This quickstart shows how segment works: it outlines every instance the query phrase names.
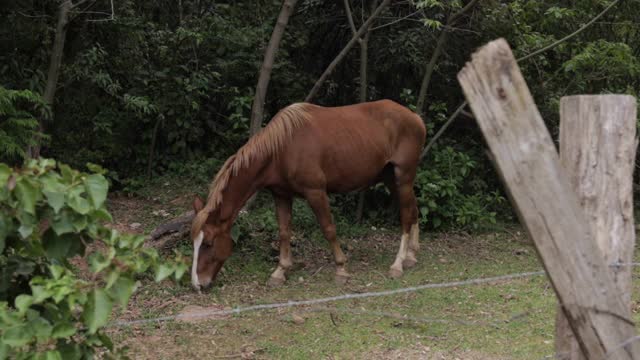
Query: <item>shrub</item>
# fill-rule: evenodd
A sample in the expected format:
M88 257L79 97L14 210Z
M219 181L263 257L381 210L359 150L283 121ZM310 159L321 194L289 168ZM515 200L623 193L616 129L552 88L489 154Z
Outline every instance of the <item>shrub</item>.
M38 110L44 116L49 116L49 110L40 96L28 90L11 90L0 86L0 160L5 159L9 161L23 160L26 156L26 150L28 146L35 145L37 141L46 137L39 131L38 121L33 113L24 109L29 107L34 110Z
M450 146L440 149L435 148L428 162L418 169L415 184L420 220L421 224L428 224L436 228L443 225L461 227L465 228L470 227L476 228L488 224L496 223L496 215L495 208L501 208L505 200L497 191L488 191L488 186L476 176L473 176L473 171L478 165L469 155Z
M81 173L52 160L41 159L28 162L22 169L12 169L0 162L0 358L24 358L69 359L90 358L99 351L108 357L120 354L103 330L108 321L114 307L125 308L131 295L137 287L136 275L152 270L156 282L171 277L179 279L188 267L181 261L163 263L155 250L143 247L144 238L138 235L124 234L104 226L102 222L112 220L105 206L109 182L101 175ZM79 276L69 259L77 255L83 255L88 248L93 249L87 258L90 274L86 279Z

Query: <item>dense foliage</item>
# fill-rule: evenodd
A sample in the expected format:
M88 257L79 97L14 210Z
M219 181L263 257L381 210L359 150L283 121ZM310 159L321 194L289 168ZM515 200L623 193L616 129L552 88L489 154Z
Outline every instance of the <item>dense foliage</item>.
M28 147L34 145L45 138L39 130L37 115L28 110L32 109L37 112L42 117L48 116L48 108L41 98L41 97L29 90L12 90L4 88L0 84L0 153L2 157L11 160L20 160L26 158Z
M103 175L82 173L51 160L30 161L22 169L12 169L0 163L0 358L31 359L71 359L90 358L98 351L104 355L117 355L118 351L103 331L114 308L124 309L137 286L137 275L152 271L156 282L171 277L180 278L187 268L183 262L161 261L155 250L143 246L144 236L122 234L101 224L112 218L104 206L109 185ZM91 253L86 259L88 267L83 276L78 271L78 255L84 255L87 250Z
M117 189L135 190L144 180L144 176L175 172L183 173L194 164L207 164L204 168L211 177L221 162L247 140L253 94L261 61L280 7L281 1L141 0L92 0L73 10L69 18L59 81L49 117L14 101L11 107L21 111L19 125L5 120L16 116L0 113L0 135L12 138L0 146L0 158L16 163L35 134L31 114L41 121L47 140L42 153L81 168L87 161L106 167ZM438 129L463 98L455 76L474 49L490 39L505 37L520 57L551 43L578 29L613 1L609 0L566 1L480 0L454 23L447 25L452 14L461 10L470 1L414 0L392 2L374 23L369 41L368 74L368 99L389 98L414 107L425 69L442 31L449 33L427 89L425 121L431 135ZM640 85L640 36L637 18L640 2L620 0L607 14L577 36L520 64L541 112L554 134L557 130L559 97L577 93L627 93L637 96ZM473 121L462 115L426 158L421 166L416 189L424 222L433 226L466 226L494 221L494 215L507 214L496 177L484 153L484 145ZM265 122L283 106L303 99L315 80L352 36L342 1L301 0L289 22L275 62L267 96ZM43 94L46 85L61 0L35 1L5 2L0 11L0 86L24 94ZM323 86L315 102L327 105L354 103L358 98L360 59L357 45ZM373 216L380 211L373 204L387 204L383 190L377 189L368 195L365 214ZM350 1L356 27L369 15L370 1ZM344 210L354 208L352 197L336 204Z

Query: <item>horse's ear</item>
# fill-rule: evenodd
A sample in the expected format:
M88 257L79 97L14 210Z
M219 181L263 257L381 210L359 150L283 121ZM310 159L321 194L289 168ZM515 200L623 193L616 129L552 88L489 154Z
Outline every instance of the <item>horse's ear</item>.
M196 214L201 210L204 208L204 202L197 194L194 198L193 203L193 208Z

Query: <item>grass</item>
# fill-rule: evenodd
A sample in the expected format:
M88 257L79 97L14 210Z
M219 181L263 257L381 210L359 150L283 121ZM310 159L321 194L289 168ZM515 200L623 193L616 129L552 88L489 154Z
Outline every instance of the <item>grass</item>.
M313 306L242 313L234 316L189 322L171 321L109 330L118 344L129 346L132 357L137 359L204 358L314 359L319 358L344 359L540 359L553 353L555 306L555 296L545 275L496 283L429 290L390 296L340 301ZM542 269L533 246L518 229L508 227L503 231L480 234L454 233L423 233L418 265L398 280L388 278L387 271L397 251L399 237L394 230L357 226L344 229L349 224L339 224L341 242L349 259L348 265L353 277L347 285L339 286L334 283L331 256L324 241L317 231L296 232L293 247L295 263L286 285L273 290L265 285L276 264L275 235L273 224L250 229L246 235L253 241L244 240L227 262L213 289L200 295L192 291L187 277L179 283L146 284L135 294L129 307L119 318L125 320L156 317L180 313L187 305L216 309L335 296L347 293L371 292L418 285L487 277ZM128 211L115 211L146 224L149 219L145 213L184 195L167 193L166 198ZM311 222L303 206L298 204L294 215L304 227ZM174 212L183 211L189 203L174 202ZM640 283L634 286L634 299L639 299ZM184 245L184 251L190 251L190 245Z

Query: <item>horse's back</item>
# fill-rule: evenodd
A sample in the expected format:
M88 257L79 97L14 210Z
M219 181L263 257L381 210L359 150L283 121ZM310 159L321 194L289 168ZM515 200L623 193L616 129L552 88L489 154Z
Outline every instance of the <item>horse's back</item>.
M327 107L313 106L310 111L312 121L313 133L326 138L327 151L335 150L351 152L353 147L364 148L376 154L381 155L382 150L388 158L400 148L412 149L419 154L424 144L426 131L422 118L407 108L391 100L379 100L379 101L336 107Z
M369 185L380 173L387 164L399 160L417 164L419 154L424 143L425 129L422 120L414 113L405 107L389 100L337 107L324 107L310 104L304 109L308 112L309 122L295 131L278 162L282 176L295 188L312 187L325 187L332 192L347 192Z

